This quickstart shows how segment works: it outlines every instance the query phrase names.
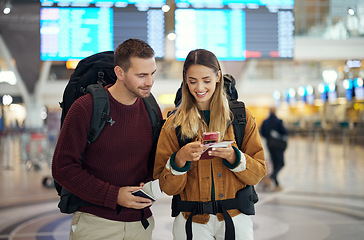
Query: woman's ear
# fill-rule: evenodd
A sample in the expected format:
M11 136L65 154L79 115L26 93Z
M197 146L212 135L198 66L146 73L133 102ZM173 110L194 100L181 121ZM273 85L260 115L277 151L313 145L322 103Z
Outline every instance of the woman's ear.
M217 77L218 81L217 79L217 82L220 82L221 78L222 80L221 75L221 70L218 70Z
M122 79L124 75L124 73L123 69L119 66L115 66L114 71L117 77L117 79Z

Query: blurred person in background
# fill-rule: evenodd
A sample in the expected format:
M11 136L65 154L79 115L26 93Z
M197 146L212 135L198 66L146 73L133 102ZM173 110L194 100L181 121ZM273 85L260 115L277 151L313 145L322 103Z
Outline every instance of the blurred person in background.
M273 166L273 170L270 176L262 181L264 188L269 188L273 183L274 187L273 191L281 191L282 189L277 178L279 173L284 166L284 152L287 146L288 133L286 129L283 124L283 121L276 116L276 110L275 106L270 108L270 113L267 119L264 120L261 127L261 135L266 139L271 161Z

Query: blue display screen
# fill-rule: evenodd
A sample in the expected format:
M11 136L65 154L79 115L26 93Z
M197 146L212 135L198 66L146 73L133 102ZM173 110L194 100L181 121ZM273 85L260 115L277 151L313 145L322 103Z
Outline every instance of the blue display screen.
M39 1L43 4L41 5L47 5L55 3L60 4L85 3L89 4L104 3L111 3L115 4L118 3L137 4L164 4L165 2L165 0L41 0Z
M81 59L98 52L113 50L113 14L112 9L106 8L42 8L41 11L40 30L41 40L41 60L65 61L71 59Z
M232 60L236 61L241 60L245 60L244 52L245 50L245 15L244 11L238 10L230 10L226 9L218 10L196 9L177 9L175 12L175 31L176 35L175 46L175 56L177 60L184 60L190 50L201 48L212 51L221 60Z
M255 4L260 6L273 5L277 6L281 6L285 5L286 6L293 6L294 4L294 0L243 0L175 0L176 5L179 6L180 4L199 5L214 5L219 4L223 5L236 4Z
M291 9L277 9L273 11L265 6L255 8L237 9L204 9L180 8L175 11L175 31L176 35L175 46L175 56L177 60L184 60L190 50L201 48L209 50L215 53L220 60L233 61L238 61L250 58L262 58L266 59L275 58L293 58L294 40L294 17Z
M124 8L94 8L64 7L60 8L56 7L43 7L40 13L41 17L40 24L41 48L40 49L41 61L56 61L79 60L98 52L114 50L120 43L130 38L137 38L149 43L155 51L155 57L160 58L164 57L164 12L160 9L151 9L144 11L139 11L136 7Z

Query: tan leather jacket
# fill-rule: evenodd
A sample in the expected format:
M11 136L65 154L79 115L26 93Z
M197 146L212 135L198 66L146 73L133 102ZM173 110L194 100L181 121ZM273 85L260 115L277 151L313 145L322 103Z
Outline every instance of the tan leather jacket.
M180 149L174 127L168 127L173 120L174 114L168 118L161 131L158 143L155 161L154 172L154 178L159 179L161 190L168 195L173 195L180 194L182 201L202 201L204 202L211 201L211 189L212 183L211 178L213 177L215 192L215 200L219 200L235 198L236 192L248 185L256 185L266 174L266 169L264 157L264 151L261 142L259 131L256 125L255 120L250 111L246 108L246 117L247 123L245 129L245 135L240 149L244 155L246 160L246 169L238 172L234 172L223 164L222 159L217 157L209 160L201 160L192 162L190 169L185 174L179 175L173 175L171 171L171 167L168 161L172 154ZM209 221L209 214L198 215L194 216L192 221L205 224ZM233 127L229 126L228 130L223 140L226 141L231 140L235 140L234 135ZM233 217L239 214L239 210L234 209L228 211L231 217ZM223 220L223 216L220 212L217 216L220 221ZM191 213L183 213L186 220ZM238 147L234 141L233 146ZM194 139L197 141L201 139Z

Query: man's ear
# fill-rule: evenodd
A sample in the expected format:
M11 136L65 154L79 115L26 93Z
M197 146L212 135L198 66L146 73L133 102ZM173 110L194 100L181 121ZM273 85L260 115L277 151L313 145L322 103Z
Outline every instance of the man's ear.
M117 79L123 79L125 73L124 73L123 69L119 66L115 66L114 71L117 77Z

